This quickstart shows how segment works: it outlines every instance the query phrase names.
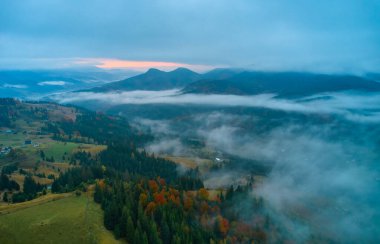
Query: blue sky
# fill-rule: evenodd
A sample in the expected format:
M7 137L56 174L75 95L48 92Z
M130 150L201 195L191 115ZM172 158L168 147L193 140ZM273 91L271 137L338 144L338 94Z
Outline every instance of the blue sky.
M301 70L335 72L380 72L380 0L324 0L318 1L284 0L280 1L238 0L233 1L223 0L141 0L137 1L119 0L1 0L0 5L0 68L51 68L76 67L81 65L106 67L103 60L168 62L197 69L208 69L214 67L235 67L264 70Z

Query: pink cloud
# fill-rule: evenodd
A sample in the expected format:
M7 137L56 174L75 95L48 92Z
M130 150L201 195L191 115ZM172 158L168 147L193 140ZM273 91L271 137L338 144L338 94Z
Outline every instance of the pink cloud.
M151 61L142 61L124 60L120 59L98 58L78 58L75 62L76 64L87 65L91 65L99 68L106 69L129 69L142 71L151 68L156 68L164 70L171 70L175 68L182 67L192 69L198 71L204 71L209 70L215 68L214 66L204 65L197 65L182 63L171 62Z

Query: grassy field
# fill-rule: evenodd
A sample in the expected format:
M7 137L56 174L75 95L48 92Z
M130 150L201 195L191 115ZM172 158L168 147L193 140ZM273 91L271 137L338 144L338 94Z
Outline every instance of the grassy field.
M54 157L55 160L58 161L62 161L62 156L66 155L70 155L73 151L75 149L80 146L80 144L71 142L66 142L52 141L43 148L44 151L47 158Z
M70 194L61 195L48 195L47 198L56 197L62 195L60 199L49 199L45 201L42 199L23 203L22 207L12 206L12 208L7 210L7 206L1 206L0 221L0 243L4 244L11 243L121 243L114 239L112 233L106 230L103 225L103 214L99 205L94 203L91 198L83 194L79 197Z
M179 156L170 156L166 155L162 157L168 160L170 160L185 167L185 168L189 168L193 169L197 167L198 167L201 172L206 172L213 162L211 160L202 158L183 157Z

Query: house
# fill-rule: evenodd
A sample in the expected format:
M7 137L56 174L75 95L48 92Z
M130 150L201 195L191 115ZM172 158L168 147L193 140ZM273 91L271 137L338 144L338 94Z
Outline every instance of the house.
M24 144L27 145L33 144L31 143L33 142L29 139L27 140L25 140Z
M5 148L1 148L0 153L0 155L6 155L10 152L12 148L10 147L3 147Z

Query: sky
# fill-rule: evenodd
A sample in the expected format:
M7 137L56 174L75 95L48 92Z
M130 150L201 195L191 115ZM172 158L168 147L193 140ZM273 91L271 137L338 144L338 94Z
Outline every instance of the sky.
M137 1L119 0L1 0L0 5L0 69L16 69L95 67L105 69L119 68L142 70L152 67L167 69L183 66L200 71L220 67L229 67L262 70L286 70L336 72L380 72L380 0L323 0L319 1L297 0L268 1L254 0L160 0L141 0Z

